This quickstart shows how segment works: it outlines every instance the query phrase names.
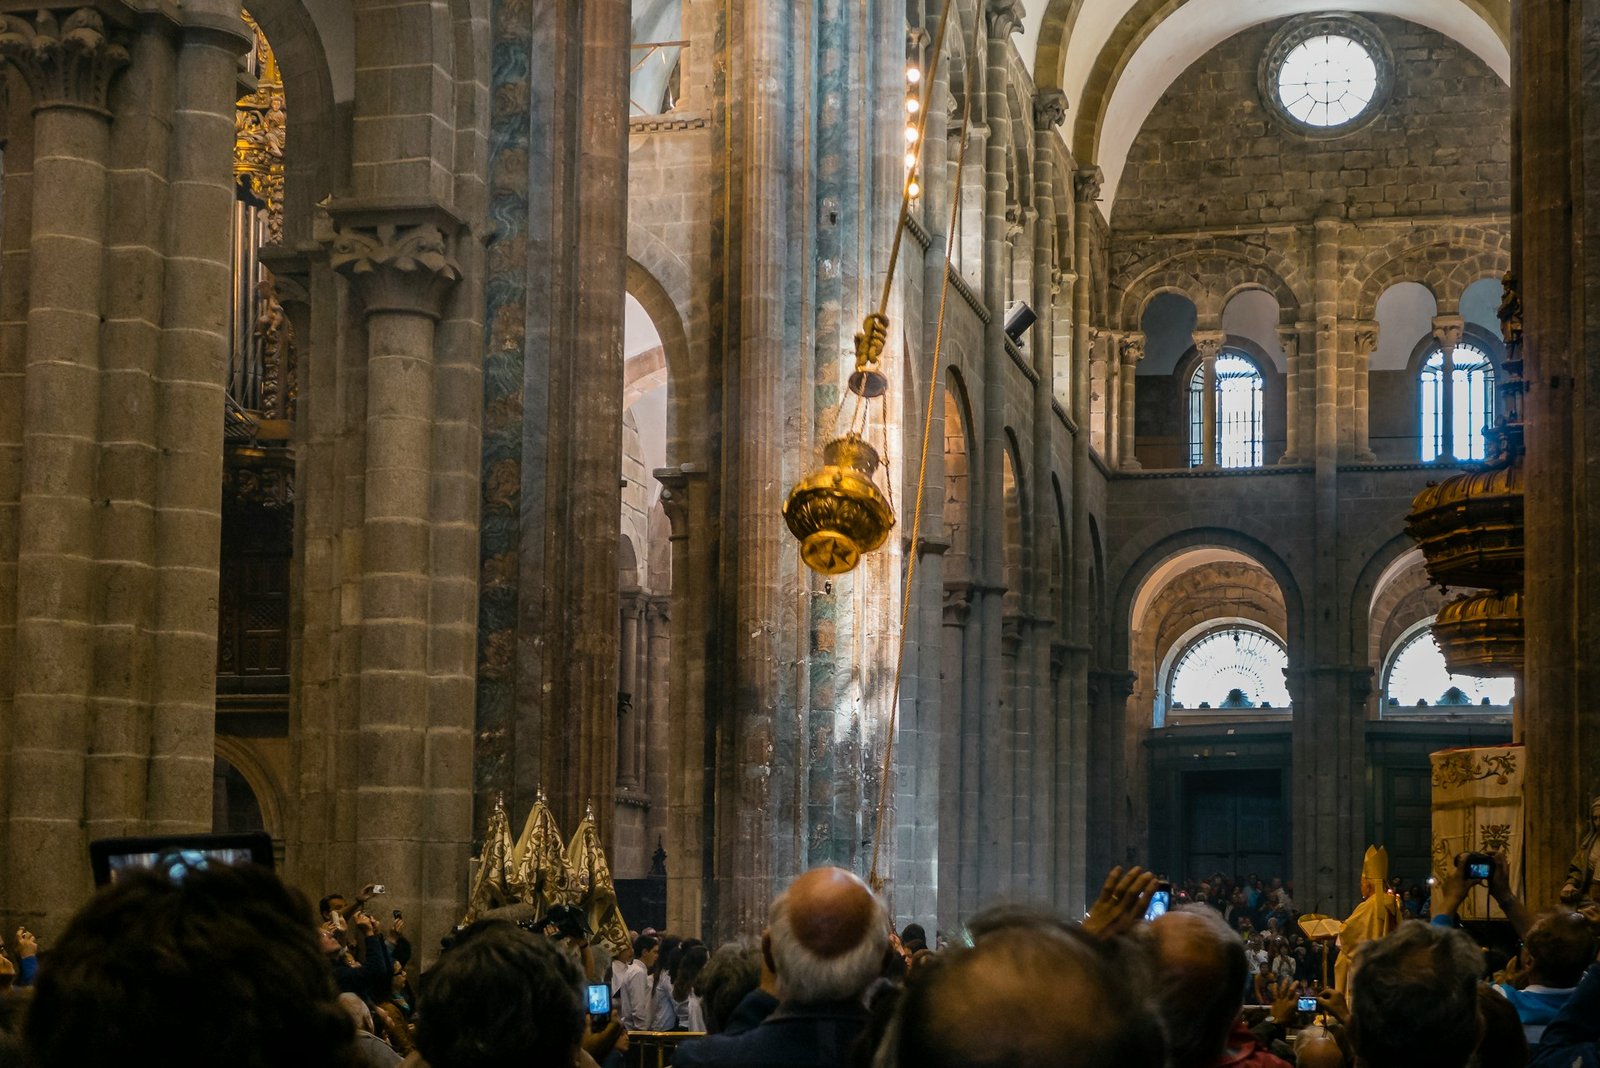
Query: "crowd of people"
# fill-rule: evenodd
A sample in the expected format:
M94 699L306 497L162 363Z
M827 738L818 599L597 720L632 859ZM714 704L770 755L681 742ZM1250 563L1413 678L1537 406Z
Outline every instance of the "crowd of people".
M1511 894L1504 858L1494 857L1488 879L1474 879L1464 857L1439 888L1434 917L1410 908L1393 932L1353 948L1346 990L1323 986L1320 951L1299 929L1292 887L1276 879L1210 877L1173 886L1138 868L1112 870L1090 912L1079 920L1014 906L989 909L956 934L892 928L882 900L851 872L829 866L804 873L775 899L760 940L717 947L645 928L612 957L593 935L581 909L559 906L531 922L488 917L449 934L414 989L407 970L415 958L402 913L372 884L351 898L331 893L316 908L264 868L212 866L184 874L132 873L100 891L44 952L25 929L0 951L0 1067L63 1068L128 1059L179 1066L476 1068L626 1066L630 1048L651 1040L654 1062L690 1068L1044 1068L1258 1068L1352 1066L1367 1068L1600 1068L1600 968L1593 915L1567 905L1536 913ZM1455 920L1472 886L1485 883L1521 939L1514 958L1495 961ZM1170 909L1150 908L1163 892Z

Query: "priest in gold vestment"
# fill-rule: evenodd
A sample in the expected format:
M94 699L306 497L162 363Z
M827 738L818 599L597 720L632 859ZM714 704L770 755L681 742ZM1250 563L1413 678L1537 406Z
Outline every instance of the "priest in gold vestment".
M1379 847L1369 847L1365 854L1361 879L1362 901L1346 920L1338 942L1340 951L1334 969L1336 990L1348 994L1348 977L1355 950L1362 943L1384 937L1397 928L1402 918L1401 904L1397 897L1388 891L1388 859L1386 849Z

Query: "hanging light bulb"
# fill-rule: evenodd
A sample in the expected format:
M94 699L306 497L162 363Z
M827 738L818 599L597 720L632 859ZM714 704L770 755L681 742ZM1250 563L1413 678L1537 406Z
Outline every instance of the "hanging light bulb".
M905 138L907 143L913 145L917 143L919 139L919 134L916 128L908 125L905 131Z
M912 178L909 182L907 188L907 194L909 198L914 200L920 197L921 190L920 185L916 179Z
M906 109L909 114L916 114L920 109L920 101L916 96L912 95L907 97L906 102Z
M905 164L908 171L915 168L918 158L915 152L908 151L905 156Z
M916 65L908 65L906 72L907 83L914 86L921 82L922 72Z

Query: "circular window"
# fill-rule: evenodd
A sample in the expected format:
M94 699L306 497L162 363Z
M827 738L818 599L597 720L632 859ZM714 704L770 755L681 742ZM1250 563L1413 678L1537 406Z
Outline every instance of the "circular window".
M1353 16L1313 16L1292 20L1275 34L1263 58L1259 88L1270 109L1299 131L1312 136L1337 136L1356 130L1375 117L1387 92L1392 63L1384 41L1373 24Z

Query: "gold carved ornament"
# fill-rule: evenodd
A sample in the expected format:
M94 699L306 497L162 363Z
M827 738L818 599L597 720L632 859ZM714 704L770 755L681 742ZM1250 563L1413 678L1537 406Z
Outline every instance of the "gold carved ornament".
M1484 677L1521 671L1524 663L1523 578L1525 561L1522 399L1526 386L1521 373L1522 305L1515 278L1509 273L1503 278L1503 298L1498 312L1505 348L1500 420L1491 433L1492 459L1484 468L1462 472L1423 489L1413 500L1406 530L1423 552L1429 577L1442 588L1463 588L1468 590L1441 608L1431 629L1451 673Z
M236 101L236 136L234 170L235 181L241 192L265 210L269 243L280 244L283 238L284 155L286 130L284 86L276 58L263 32L246 11L242 16L254 34L257 83L255 90Z

